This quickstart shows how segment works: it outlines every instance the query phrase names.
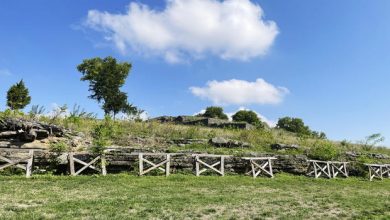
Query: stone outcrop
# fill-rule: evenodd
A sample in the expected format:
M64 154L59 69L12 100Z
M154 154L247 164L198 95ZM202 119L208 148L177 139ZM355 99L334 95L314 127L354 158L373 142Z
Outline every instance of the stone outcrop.
M298 145L291 145L276 143L277 144L272 144L271 147L271 149L276 150L296 150L300 148Z
M216 147L233 148L247 148L251 147L251 145L245 142L243 142L235 140L226 139L222 137L216 137L209 140L209 144L210 144Z
M178 146L183 147L187 145L196 144L203 144L207 143L207 139L174 139L167 142L170 144L174 144Z
M62 137L66 131L64 129L58 126L54 125L47 124L34 121L29 121L24 119L14 118L6 118L4 119L0 119L0 138L3 139L17 138L21 141L28 142L32 142L35 140L41 140L49 137L50 136Z
M368 153L356 152L350 151L345 153L347 158L349 158L351 160L355 160L359 157L361 156L365 156L369 158L377 159L382 160L390 159L390 156L385 154L377 153Z

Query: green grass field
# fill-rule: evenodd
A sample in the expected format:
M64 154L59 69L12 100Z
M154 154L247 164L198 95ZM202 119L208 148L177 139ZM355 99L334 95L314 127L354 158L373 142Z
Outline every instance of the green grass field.
M335 179L314 179L302 176L295 176L284 174L276 175L275 179L261 178L254 179L246 176L227 176L223 177L211 176L196 177L191 175L172 175L168 178L159 176L147 176L141 177L123 174L119 175L65 177L61 176L36 176L31 179L26 179L20 176L0 176L0 219L156 219L329 219L390 219L390 179L370 182L361 178Z

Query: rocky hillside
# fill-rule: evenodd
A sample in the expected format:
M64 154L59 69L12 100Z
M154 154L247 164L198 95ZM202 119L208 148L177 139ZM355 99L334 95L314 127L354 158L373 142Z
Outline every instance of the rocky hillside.
M390 149L382 147L372 147L368 148L362 145L353 144L346 141L338 142L301 136L278 129L256 129L222 128L215 126L208 126L197 123L185 123L194 121L193 119L178 117L163 117L165 121L160 122L163 118L146 122L120 121L112 121L108 124L102 120L88 119L71 120L67 118L51 121L43 117L38 120L32 120L27 117L1 118L0 123L0 147L21 148L44 148L49 149L51 145L60 142L70 147L71 150L88 152L93 145L93 136L97 126L110 127L107 145L111 146L132 148L158 152L192 152L221 153L237 155L257 154L262 153L284 155L304 155L314 159L337 160L352 158L363 161L382 162L379 160L389 160Z

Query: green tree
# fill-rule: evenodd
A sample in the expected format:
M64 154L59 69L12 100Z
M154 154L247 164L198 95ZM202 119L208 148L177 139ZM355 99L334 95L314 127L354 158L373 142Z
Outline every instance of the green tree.
M309 128L309 127L304 124L303 120L299 118L284 117L279 119L276 127L288 131L299 134L304 135L311 135L312 133Z
M10 87L10 88L7 93L7 106L12 110L18 110L22 109L29 104L30 104L31 100L31 96L29 96L29 91L25 86L25 85L22 79L21 81Z
M237 112L232 116L233 121L238 122L246 122L253 125L257 125L261 123L261 122L256 113L250 110L241 110Z
M137 113L138 111L136 107L128 103L127 98L127 94L121 91L120 88L124 85L132 66L129 62L118 63L115 58L109 56L103 59L98 57L90 59L83 60L83 63L77 66L78 71L83 74L81 81L89 81L89 91L93 93L88 97L97 101L101 104L106 115L113 114L115 120L115 115L120 112L131 113Z
M207 107L205 113L200 115L201 116L211 118L226 119L227 121L228 117L227 115L223 113L223 109L222 107L210 106L211 107Z

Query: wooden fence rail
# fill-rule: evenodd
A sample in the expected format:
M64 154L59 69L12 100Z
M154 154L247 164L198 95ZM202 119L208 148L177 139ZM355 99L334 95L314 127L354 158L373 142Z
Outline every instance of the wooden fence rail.
M244 157L241 159L248 160L251 167L251 169L250 171L246 173L248 175L252 173L253 178L256 178L260 174L262 173L272 178L274 177L272 167L272 160L276 160L278 158L272 157Z
M171 156L173 155L177 155L179 154L161 153L133 153L133 155L137 155L138 156L139 164L139 174L140 176L145 175L145 174L157 169L162 171L165 172L165 175L168 176L170 175L170 168ZM150 161L152 160L148 158L151 158L155 160L161 158L165 158L161 161L157 162ZM145 165L149 167L147 167L143 166Z
M1 148L0 151L16 151L19 153L27 153L27 156L25 156L20 159L16 159L16 160L3 156L0 155L0 162L4 162L6 163L0 166L0 170L4 170L5 168L12 167L16 167L25 170L27 178L31 177L33 169L34 153L36 151L43 151L40 149L17 149L5 148Z
M68 159L69 163L70 173L72 176L76 176L78 175L88 168L89 168L96 171L100 173L104 176L107 174L106 167L106 162L105 155L99 155L97 156L89 162L85 162L75 157L73 152L69 152L68 155ZM78 170L75 169L75 163L77 163L83 165L83 167ZM100 167L93 165L98 162L100 159Z
M309 164L308 170L307 172L309 176L315 176L313 177L318 178L321 176L328 178L335 178L339 175L341 175L345 177L349 177L348 176L347 166L348 162L330 161L310 160L308 160Z
M387 177L390 177L390 164L364 164L368 167L369 171L369 178L371 182L374 178L376 178L381 180L384 178L387 173Z
M195 161L195 168L196 176L199 176L206 171L209 170L213 171L217 173L222 176L224 176L224 166L225 162L224 162L226 157L230 157L230 155L221 155L203 154L193 154L192 156L194 157ZM207 163L203 158L215 159L219 160L218 161L212 164ZM203 165L205 168L201 170L200 171L200 167ZM215 168L219 166L219 170L218 168Z
M130 153L124 153L124 155L137 156L139 163L139 175L142 176L154 170L159 170L165 173L166 177L170 175L170 167L172 157L178 155L185 155L182 153L153 153L134 152ZM121 149L110 149L96 156L90 161L84 161L75 157L75 153L71 152L68 153L68 162L71 176L77 176L87 169L95 170L105 176L107 173L106 164L107 166L106 153L115 152ZM309 164L307 174L316 178L322 177L331 178L335 178L338 176L349 177L347 168L348 162L311 160L307 160ZM44 151L44 149L26 149L0 148L0 152L9 151L16 151L20 154L27 154L19 159L13 159L6 154L0 155L0 171L10 167L15 167L25 170L27 178L31 177L33 170L34 152L39 151ZM229 155L196 154L191 154L195 162L195 173L197 177L209 170L215 172L221 176L225 176L225 158L233 156ZM272 161L278 159L274 157L242 157L242 160L248 160L251 170L245 174L250 174L255 178L262 174L273 178ZM390 178L390 164L364 164L368 167L369 175L369 180L377 179ZM83 166L76 171L75 163Z

